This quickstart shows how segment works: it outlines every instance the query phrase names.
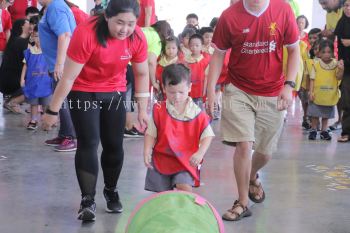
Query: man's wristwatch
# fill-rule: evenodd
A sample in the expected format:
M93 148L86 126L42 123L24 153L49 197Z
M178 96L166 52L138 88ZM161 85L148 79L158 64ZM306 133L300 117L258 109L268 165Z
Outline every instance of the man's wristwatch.
M288 85L293 88L297 87L296 86L296 83L292 81L286 81L285 80L284 85Z

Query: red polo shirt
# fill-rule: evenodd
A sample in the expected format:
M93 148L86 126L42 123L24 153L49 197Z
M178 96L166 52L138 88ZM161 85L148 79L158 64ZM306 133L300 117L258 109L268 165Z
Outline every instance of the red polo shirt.
M225 50L232 48L228 69L228 79L233 85L249 94L263 96L277 96L280 92L283 86L284 80L282 73L282 67L283 45L291 46L297 43L299 35L294 15L289 4L281 0L269 0L268 4L258 16L248 10L244 0L231 6L223 12L219 20L213 36L213 42L218 49Z
M148 7L152 7L151 21L151 25L155 23L156 22L155 7L155 1L153 0L139 0L140 6L140 14L137 23L137 25L141 27L145 27L145 8Z

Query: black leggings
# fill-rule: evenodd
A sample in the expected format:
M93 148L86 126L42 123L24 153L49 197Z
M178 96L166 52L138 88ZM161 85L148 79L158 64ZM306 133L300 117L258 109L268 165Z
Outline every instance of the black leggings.
M110 93L93 93L73 91L68 95L68 104L70 109L73 122L77 136L77 149L75 157L75 162L76 172L82 196L89 195L94 198L96 191L96 186L99 166L98 165L98 157L97 152L100 140L102 145L103 150L101 156L101 166L103 171L105 187L112 189L116 188L120 173L122 168L124 155L123 146L123 138L125 123L125 119L126 115L124 103L125 94L116 92Z

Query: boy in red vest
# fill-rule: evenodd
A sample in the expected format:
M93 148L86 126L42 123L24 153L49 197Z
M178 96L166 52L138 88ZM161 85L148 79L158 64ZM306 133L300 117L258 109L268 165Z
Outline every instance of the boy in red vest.
M145 189L150 191L159 192L175 189L191 192L195 183L199 184L199 166L214 136L207 114L196 105L188 95L191 90L190 70L184 64L172 64L164 68L162 76L165 92L168 99L164 102L158 103L153 106L153 113L148 125L145 135L144 150L144 160L145 164L148 169L145 184Z
M185 62L190 69L191 73L191 82L192 84L191 89L190 96L193 100L200 108L204 110L204 104L205 100L204 100L206 88L206 83L207 69L209 65L210 60L210 56L206 53L202 53L203 45L204 40L201 34L195 34L190 37L189 44L191 52L191 55L185 57Z

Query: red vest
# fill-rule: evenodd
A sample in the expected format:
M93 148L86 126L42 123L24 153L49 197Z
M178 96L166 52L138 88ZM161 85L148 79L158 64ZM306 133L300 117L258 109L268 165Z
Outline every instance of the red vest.
M157 130L157 138L155 146L153 150L153 160L155 168L162 174L166 175L170 175L185 171L189 172L197 183L199 183L199 171L197 167L192 167L190 164L190 159L193 154L198 151L200 139L201 135L209 124L209 118L205 112L203 111L197 115L194 119L187 121L178 120L172 117L168 112L166 108L166 102L161 102L163 103L154 105L153 112L153 117Z
M191 72L191 81L192 85L190 95L193 98L200 98L204 97L203 94L204 85L205 75L205 71L209 64L209 60L208 57L205 56L201 61L194 63L188 63L188 67L190 68Z

